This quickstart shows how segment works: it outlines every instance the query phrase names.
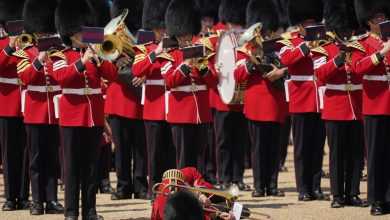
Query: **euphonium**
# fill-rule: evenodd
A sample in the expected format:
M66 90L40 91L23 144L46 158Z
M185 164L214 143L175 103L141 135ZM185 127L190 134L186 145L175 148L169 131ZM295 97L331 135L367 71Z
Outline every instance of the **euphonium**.
M133 47L135 43L135 39L128 29L124 21L128 14L128 9L125 9L122 14L115 18L110 21L106 26L104 30L104 40L102 44L98 45L98 51L97 49L98 56L104 60L114 61L122 54L130 58L134 58L135 54Z

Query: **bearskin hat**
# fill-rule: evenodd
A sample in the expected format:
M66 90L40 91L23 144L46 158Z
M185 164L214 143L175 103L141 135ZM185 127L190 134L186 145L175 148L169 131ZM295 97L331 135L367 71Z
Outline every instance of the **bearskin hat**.
M129 11L125 22L130 32L134 33L140 29L142 24L142 16L143 4L144 4L142 0L114 0L113 3L111 10L111 15L113 18L119 16L123 11L126 7Z
M200 14L196 7L194 0L172 0L168 6L165 16L165 22L168 35L177 37L178 36L182 36L191 34L196 36L200 32L201 28Z
M357 19L355 14L352 6L353 6L353 0L324 0L324 15L325 23L328 29L337 33L337 34L345 32L352 32L354 30L358 29Z
M219 16L219 20L224 23L228 23L237 24L244 26L245 26L246 20L246 10L249 0L221 0L221 3L219 7L219 13L218 11Z
M260 22L262 23L262 29L266 30L275 31L278 29L279 25L279 19L277 11L274 2L271 0L252 0L248 3L247 7L246 16L246 23L248 27L249 27L254 24Z
M367 21L371 19L374 16L379 13L384 13L388 18L390 15L390 1L386 0L355 0L355 5L356 15L360 25L364 27L367 27Z
M279 25L282 27L287 28L289 25L288 8L288 0L273 0L274 4L275 4L279 19Z
M0 2L0 24L4 24L7 21L15 20L19 20L22 19L22 13L25 0L3 0L1 1Z
M323 2L320 0L289 0L288 5L289 18L290 20L291 25L296 25L301 23L306 20L310 19L314 19L318 23L322 21L323 17Z
M55 12L57 5L57 1L49 0L27 0L24 5L23 14L24 26L26 33L56 33L55 22Z
M214 21L218 21L218 9L221 1L219 0L196 0L197 7L198 7L201 14L201 17L209 17L214 19Z
M194 220L200 220L204 218L203 209L198 199L191 193L187 191L179 191L170 195L167 200L165 205L164 212L164 220L175 220L179 219Z
M170 2L170 0L145 0L144 3L142 21L142 28L150 30L160 28L165 28L165 13L168 6Z
M71 45L70 37L76 33L80 32L82 30L82 26L98 26L98 16L93 12L98 10L92 8L87 0L60 0L57 7L55 14L55 22L56 28L62 39L66 45Z

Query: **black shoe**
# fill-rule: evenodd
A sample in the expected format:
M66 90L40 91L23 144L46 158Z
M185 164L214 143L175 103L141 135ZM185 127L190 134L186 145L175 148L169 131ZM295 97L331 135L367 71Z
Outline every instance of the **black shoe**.
M64 207L57 201L51 201L46 203L45 213L48 214L63 214L64 212Z
M253 198L260 197L265 197L265 191L263 190L254 190L251 195Z
M235 183L238 187L239 190L242 191L251 191L251 187L247 184L246 184L243 182L239 182Z
M285 195L284 191L277 189L269 189L271 190L267 190L267 196L283 197L285 196Z
M340 208L344 207L345 201L342 199L344 198L336 197L334 198L333 199L331 203L331 208Z
M115 191L114 190L110 185L101 185L100 187L99 185L99 190L101 194L111 194Z
M44 213L44 208L42 202L32 202L30 209L30 214L33 215L43 215Z
M320 190L317 190L312 193L312 194L315 200L329 201L330 200L330 196L329 195L324 193Z
M288 172L288 168L285 166L280 166L279 168L279 172Z
M371 205L370 214L373 216L377 216L386 214L385 208L383 203L381 202L375 202Z
M13 211L17 209L17 207L16 202L11 200L7 200L3 205L2 207L2 211Z
M134 193L134 199L138 199L147 200L149 199L148 193L146 192L137 192L139 193Z
M91 216L87 216L86 218L83 218L83 220L103 220L105 219L101 216L99 215L89 215Z
M76 216L69 216L64 218L66 219L64 220L78 220L78 217Z
M111 200L122 200L129 199L133 198L131 196L131 194L125 194L123 193L115 192L111 194Z
M18 199L17 205L17 209L20 210L26 210L30 209L31 205L31 202L27 200L21 200L19 201Z
M314 199L313 195L312 195L308 193L300 193L298 197L298 201L310 201L314 200Z
M361 207L368 207L369 205L367 201L366 200L362 200L359 196L347 196L345 200L345 204L348 206Z

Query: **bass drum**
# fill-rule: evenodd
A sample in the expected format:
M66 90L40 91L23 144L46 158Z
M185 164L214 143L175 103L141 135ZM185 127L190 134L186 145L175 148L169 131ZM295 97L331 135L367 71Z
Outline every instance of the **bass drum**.
M218 74L219 82L217 87L222 101L226 104L243 104L244 92L246 88L246 84L239 84L235 82L234 75L234 70L236 65L237 59L236 54L236 50L239 46L238 41L241 33L234 31L226 32L221 35L218 43L216 57L216 69Z

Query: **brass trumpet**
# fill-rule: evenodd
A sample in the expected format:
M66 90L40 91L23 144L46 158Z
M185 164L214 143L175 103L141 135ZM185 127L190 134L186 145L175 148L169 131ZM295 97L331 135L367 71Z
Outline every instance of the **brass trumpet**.
M19 35L16 40L17 45L21 48L24 48L25 46L32 45L34 40L34 36L33 35L24 33L24 34Z

